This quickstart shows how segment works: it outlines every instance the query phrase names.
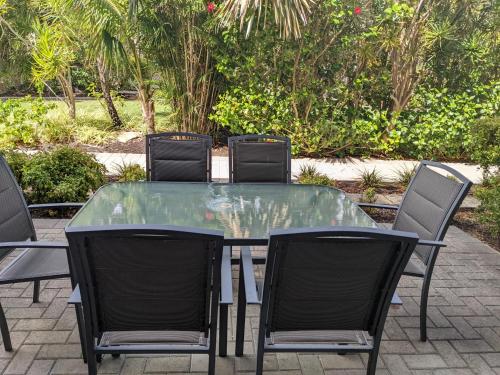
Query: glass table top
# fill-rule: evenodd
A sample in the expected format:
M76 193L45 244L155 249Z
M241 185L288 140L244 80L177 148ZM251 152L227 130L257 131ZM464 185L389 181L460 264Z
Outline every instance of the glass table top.
M227 242L244 240L249 244L266 242L270 229L280 229L331 226L377 227L375 222L340 190L323 186L292 184L249 184L137 182L131 183L113 183L102 187L73 218L67 226L94 226L116 224L159 224L222 230Z

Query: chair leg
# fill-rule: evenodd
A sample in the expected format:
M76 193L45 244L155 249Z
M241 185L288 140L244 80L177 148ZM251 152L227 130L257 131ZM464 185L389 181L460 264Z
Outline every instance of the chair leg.
M235 355L239 357L239 356L243 356L244 346L245 323L246 313L246 296L243 271L243 268L240 264L239 281L238 299L237 314L236 341L235 348Z
M3 341L4 349L9 352L13 350L8 326L6 318L3 309L2 305L0 303L0 328Z
M215 373L216 355L215 350L209 352L209 360L208 375L215 375Z
M376 370L378 358L378 347L376 351L375 348L371 353L370 351L369 358L367 368L367 375L374 375L376 374Z
M259 334L257 344L256 368L256 375L262 375L263 371L264 355L264 346L265 334L265 330L261 328L259 331Z
M227 356L227 341L228 319L228 306L226 305L220 305L220 314L219 321L220 319L219 332L219 356L223 357Z
M33 293L33 303L37 303L39 302L40 286L40 282L39 280L35 280L34 282Z
M81 304L76 304L75 306L75 310L77 323L80 339L82 354L83 361L86 363L87 361L86 347L85 336L84 322L82 308Z
M427 341L427 310L428 296L430 285L431 277L424 277L421 295L420 306L420 340L424 342Z

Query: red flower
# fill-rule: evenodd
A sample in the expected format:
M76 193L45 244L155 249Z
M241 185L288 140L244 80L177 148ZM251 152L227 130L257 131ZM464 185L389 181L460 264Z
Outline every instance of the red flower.
M354 14L358 15L361 14L362 10L361 7L358 6L354 8Z
M216 5L214 2L211 2L207 3L207 12L209 13L213 13L215 11Z

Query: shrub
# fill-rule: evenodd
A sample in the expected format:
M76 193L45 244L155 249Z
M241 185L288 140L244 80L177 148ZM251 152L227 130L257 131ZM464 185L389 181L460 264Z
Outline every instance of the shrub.
M0 101L0 149L12 149L18 145L35 146L38 142L40 133L47 123L47 114L54 104L48 104L40 98L34 99L27 97L23 99L9 99L4 102Z
M138 164L129 163L131 164L122 163L124 164L117 166L118 178L118 182L127 182L145 180L146 178L146 173L144 169Z
M499 101L499 83L493 83L489 85L482 85L457 93L450 93L445 89L427 88L422 86L415 94L408 107L397 120L396 128L391 136L397 139L399 153L420 159L425 158L445 157L450 158L459 158L465 155L474 137L475 125L478 118L492 115L499 109L494 107Z
M23 173L23 169L25 165L29 162L29 156L25 153L21 152L9 151L4 154L4 156L19 184L22 184Z
M379 171L378 171L375 166L371 171L367 169L363 170L360 175L361 179L361 186L366 189L369 188L375 188L379 187L382 183L382 177Z
M472 134L470 148L472 160L477 161L484 170L485 177L489 174L489 169L493 166L500 166L500 117L495 117L491 118L487 118L479 120L472 129Z
M484 224L493 236L500 236L500 175L498 172L497 174L485 180L482 187L476 189L476 195L481 203L477 211L477 215L480 222Z
M331 186L335 186L335 181L327 176L318 172L316 168L312 165L302 165L300 168L300 173L297 177L298 182L301 184L322 185Z
M85 201L88 198L89 194L105 183L105 167L97 162L93 156L77 149L66 147L61 147L52 151L35 154L23 169L23 174L22 179L26 194L29 200L34 203L61 202L66 202L70 201L79 202Z

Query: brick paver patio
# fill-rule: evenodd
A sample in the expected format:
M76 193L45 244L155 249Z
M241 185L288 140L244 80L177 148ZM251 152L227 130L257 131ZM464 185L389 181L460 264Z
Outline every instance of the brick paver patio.
M446 241L449 246L441 251L434 274L429 299L429 342L423 343L418 340L420 284L417 279L403 278L398 291L404 303L402 307L392 308L386 325L380 353L378 375L473 375L500 375L500 254L457 228L451 226ZM4 374L86 374L86 367L80 357L80 347L73 308L66 304L70 291L69 282L63 279L42 283L41 303L32 304L32 285L27 283L0 287L0 296L9 321L14 348L12 353L5 352L0 346L0 371ZM366 357L362 355L307 354L266 355L265 366L267 375L352 375L365 374ZM179 374L206 373L207 359L204 355L178 356L123 356L117 359L105 356L98 371L104 374ZM217 359L217 375L251 373L254 367L252 335L258 322L257 310L251 308L248 313L246 357L234 358L234 331L229 331L229 357ZM65 220L35 220L40 239L62 239ZM231 327L235 324L235 311L233 307Z

